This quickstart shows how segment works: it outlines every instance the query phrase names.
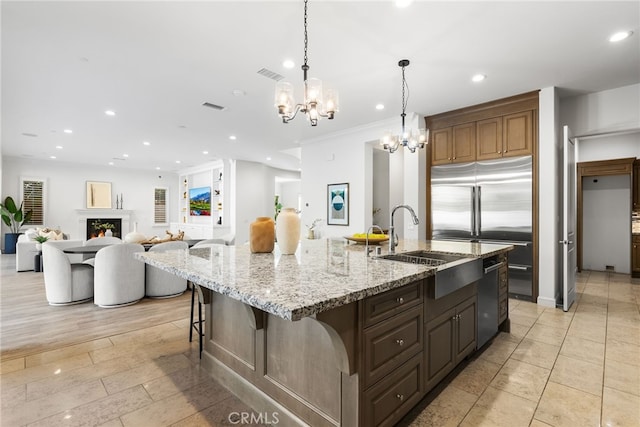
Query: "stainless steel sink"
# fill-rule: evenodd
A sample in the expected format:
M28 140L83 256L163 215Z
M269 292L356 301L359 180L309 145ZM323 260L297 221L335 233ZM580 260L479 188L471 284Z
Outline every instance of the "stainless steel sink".
M436 268L434 284L427 287L427 296L431 298L440 298L457 290L481 279L483 274L482 265L482 259L478 258L469 258L453 255L436 253L422 250L417 251L413 251L379 256L376 258L428 266Z

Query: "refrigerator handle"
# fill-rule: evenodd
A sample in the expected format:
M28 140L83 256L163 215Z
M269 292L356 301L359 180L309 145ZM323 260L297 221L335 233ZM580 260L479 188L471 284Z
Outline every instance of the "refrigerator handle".
M476 187L474 186L475 187L471 187L471 199L470 203L471 217L471 230L470 235L473 237L477 236L476 235L476 205L475 201L476 197Z
M481 205L481 186L477 186L476 207L476 216L477 214L476 223L476 234L479 238L481 236L481 232L482 228L481 223L481 214L482 210Z

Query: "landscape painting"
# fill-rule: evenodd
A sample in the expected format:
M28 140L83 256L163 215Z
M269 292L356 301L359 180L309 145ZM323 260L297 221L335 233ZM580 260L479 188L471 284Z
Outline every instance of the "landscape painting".
M211 216L211 191L210 187L199 187L189 189L190 209L190 216Z

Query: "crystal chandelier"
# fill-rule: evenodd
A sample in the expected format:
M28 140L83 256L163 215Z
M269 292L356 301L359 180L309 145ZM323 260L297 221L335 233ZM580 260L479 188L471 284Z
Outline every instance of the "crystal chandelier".
M304 64L302 65L304 86L304 98L302 104L295 104L293 93L293 84L283 81L277 83L275 95L275 106L277 107L279 116L282 118L283 123L287 123L295 118L298 112L302 112L306 115L312 126L316 126L318 122L319 118L323 117L331 120L338 111L338 92L328 89L323 92L322 84L321 80L314 78L308 78L308 72L309 68L308 63L307 5L308 0L304 0Z
M428 140L428 130L420 129L416 132L412 132L411 129L406 129L405 127L406 107L408 99L408 94L405 100L405 88L408 93L408 85L407 85L405 77L405 67L409 66L410 60L404 59L399 61L398 65L402 68L402 112L401 116L402 122L402 129L400 135L394 135L390 132L386 132L384 136L381 139L381 143L385 149L392 153L396 151L401 146L408 148L413 154L418 148L423 149Z

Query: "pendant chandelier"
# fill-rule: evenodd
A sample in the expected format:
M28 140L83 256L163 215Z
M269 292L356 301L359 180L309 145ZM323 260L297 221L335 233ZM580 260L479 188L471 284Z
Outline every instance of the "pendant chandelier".
M331 120L338 111L338 92L331 90L327 90L323 91L321 80L314 78L308 78L308 44L307 21L307 6L308 0L304 0L304 64L302 65L304 89L303 100L303 104L295 104L293 93L293 84L283 81L277 83L275 95L275 106L277 107L279 116L282 118L283 123L287 123L295 118L299 111L304 113L312 126L316 126L321 117Z
M408 86L405 77L405 67L409 66L410 60L404 59L399 61L398 65L402 68L402 115L401 113L402 124L401 135L394 135L390 132L387 132L381 139L381 143L386 151L387 150L391 153L395 152L400 146L403 146L410 150L413 154L417 148L423 149L428 140L428 130L420 129L416 132L412 132L411 129L405 129L406 106L408 101L408 93L405 99L405 89L408 92Z

